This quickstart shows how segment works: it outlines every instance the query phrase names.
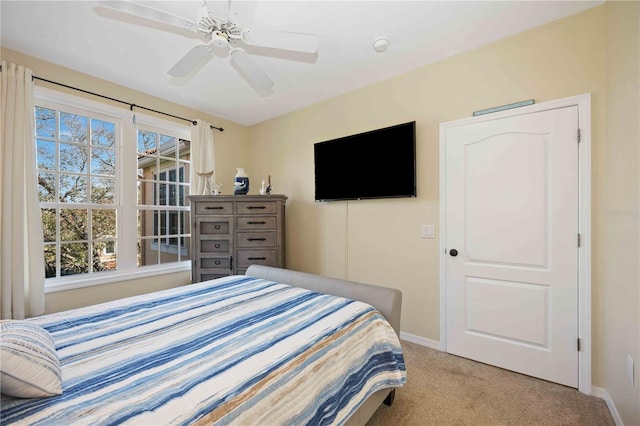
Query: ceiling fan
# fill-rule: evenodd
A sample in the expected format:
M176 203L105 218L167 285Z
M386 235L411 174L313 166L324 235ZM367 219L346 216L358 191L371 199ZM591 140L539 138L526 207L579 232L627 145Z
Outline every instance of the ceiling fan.
M114 18L149 27L148 23L160 23L153 28L174 32L190 37L200 39L202 43L195 46L186 53L168 72L171 77L183 78L188 76L212 58L214 49L228 49L232 63L258 93L267 93L274 85L272 80L243 48L243 46L253 46L287 50L314 55L317 51L317 36L312 34L261 29L242 29L235 13L231 11L230 0L226 6L226 18L211 14L204 0L194 21L133 1L122 0L120 1L98 1L96 9L106 8L137 19L130 21L118 14Z

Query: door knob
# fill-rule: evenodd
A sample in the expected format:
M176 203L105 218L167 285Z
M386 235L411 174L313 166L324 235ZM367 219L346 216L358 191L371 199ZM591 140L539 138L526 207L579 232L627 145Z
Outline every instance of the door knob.
M455 249L451 249L449 253L450 255L454 257L458 255L458 251Z

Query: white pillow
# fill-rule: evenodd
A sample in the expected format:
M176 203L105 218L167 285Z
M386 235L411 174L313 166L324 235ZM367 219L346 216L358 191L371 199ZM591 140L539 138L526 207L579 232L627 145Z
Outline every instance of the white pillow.
M61 368L52 336L44 329L27 321L9 320L1 320L0 325L0 386L2 394L24 398L32 398L47 397L62 394Z

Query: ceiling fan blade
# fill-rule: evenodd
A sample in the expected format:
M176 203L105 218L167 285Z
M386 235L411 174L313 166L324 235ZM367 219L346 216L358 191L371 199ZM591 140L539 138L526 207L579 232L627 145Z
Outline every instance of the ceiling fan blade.
M173 77L183 78L190 74L193 70L197 69L206 63L212 56L212 49L210 45L201 44L194 47L187 52L167 73Z
M197 32L197 26L195 22L182 17L132 1L125 0L117 1L102 0L97 2L96 8L104 8L114 10L136 17L147 19L190 31Z
M296 51L307 53L316 53L318 46L318 40L316 35L312 34L259 29L248 29L242 32L242 40L249 45Z
M263 91L269 90L273 87L274 83L256 62L247 53L239 49L231 50L231 60L252 84L257 89Z

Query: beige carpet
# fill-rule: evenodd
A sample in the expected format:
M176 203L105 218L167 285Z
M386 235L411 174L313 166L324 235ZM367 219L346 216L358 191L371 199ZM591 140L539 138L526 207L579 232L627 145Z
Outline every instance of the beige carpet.
M407 384L396 391L395 401L391 407L382 405L370 420L367 426L413 425L615 425L603 399L585 395L574 389L469 360L411 343L402 341L407 369Z

